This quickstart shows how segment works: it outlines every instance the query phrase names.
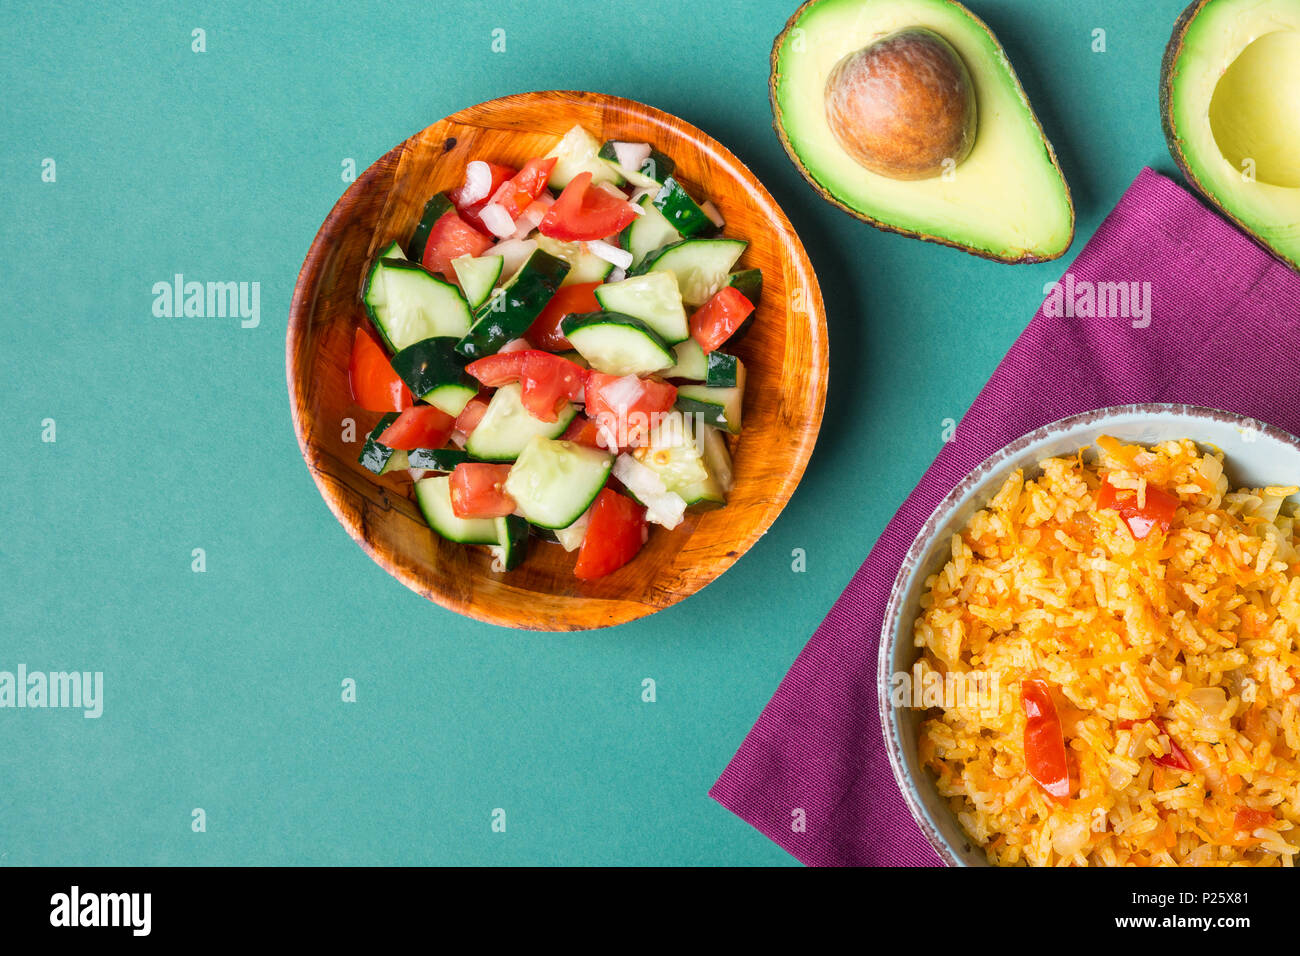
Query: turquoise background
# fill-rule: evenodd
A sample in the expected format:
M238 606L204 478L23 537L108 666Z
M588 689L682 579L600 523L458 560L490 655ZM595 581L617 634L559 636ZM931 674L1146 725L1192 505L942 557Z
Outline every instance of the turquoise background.
M105 716L90 721L71 711L0 710L0 864L460 863L791 864L793 860L706 795L811 633L942 444L945 419L959 419L1063 269L1145 163L1169 170L1156 101L1159 59L1182 2L972 1L1002 40L1059 154L1078 209L1078 238L1064 262L1013 268L877 231L820 202L788 163L770 127L766 58L794 0L441 2L135 4L118 12L50 0L7 4L0 46L5 332L1 356L4 513L0 536L0 669L103 670ZM622 628L573 634L518 633L463 619L412 594L368 559L331 516L304 467L291 429L284 375L285 318L297 271L317 228L343 189L342 161L362 169L403 138L461 107L514 91L575 87L625 95L682 116L725 142L767 184L807 244L826 296L832 349L829 403L820 441L801 488L769 534L724 577L687 602ZM193 279L261 282L261 327L241 330L236 319L155 319L150 288L179 271ZM358 681L358 703L340 702L343 678ZM191 52L191 29L206 29L207 53ZM207 833L190 832L194 807L207 811ZM207 572L191 572L191 549L206 549ZM657 703L640 702L645 677L658 682ZM507 833L490 830L495 807L507 809ZM806 549L807 573L792 572L792 549ZM1107 53L1091 52L1094 28L1106 29ZM507 52L490 52L496 27L506 28ZM56 420L57 442L40 441L44 418ZM45 157L57 161L57 182L40 180Z

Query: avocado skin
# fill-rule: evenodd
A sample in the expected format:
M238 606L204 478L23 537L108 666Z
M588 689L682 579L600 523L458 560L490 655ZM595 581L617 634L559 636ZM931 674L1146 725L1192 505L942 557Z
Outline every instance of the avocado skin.
M1163 130L1169 151L1183 177L1202 197L1256 243L1289 268L1300 273L1300 265L1285 258L1260 238L1251 228L1220 201L1200 180L1182 149L1180 137L1174 120L1172 105L1177 62L1182 53L1187 31L1200 12L1214 0L1194 0L1184 10L1176 21L1162 59L1159 87L1159 104Z
M1061 252L1053 256L1038 256L1028 255L1016 258L1004 257L970 247L941 236L916 231L878 220L844 203L818 183L806 168L786 135L777 93L779 50L788 33L795 27L807 8L817 4L821 0L806 0L788 19L785 27L774 40L769 60L769 99L773 115L773 129L790 159L801 175L823 199L852 216L883 231L947 246L988 260L1010 264L1031 264L1059 259L1073 245L1075 210L1068 182L1061 171L1054 148L1042 130L1041 122L1031 107L1030 114L1037 128L1051 163L1061 175L1066 202L1070 209L1071 229L1069 240ZM950 5L962 9L975 25L986 32L1001 51L1001 45L986 24L966 7L955 0L946 0ZM1022 88L1018 94L1028 102Z

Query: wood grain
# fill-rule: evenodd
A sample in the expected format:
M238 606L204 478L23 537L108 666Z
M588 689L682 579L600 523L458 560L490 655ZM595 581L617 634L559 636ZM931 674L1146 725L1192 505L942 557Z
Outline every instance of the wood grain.
M503 626L545 630L573 630L608 626L639 618L691 595L729 568L770 526L795 490L811 454L822 418L829 372L824 304L810 262L787 218L755 176L720 143L676 117L626 99L586 92L550 91L509 96L468 108L429 127L384 155L349 187L319 230L302 267L291 304L286 347L287 374L294 425L305 461L325 500L345 529L374 560L410 589L458 613ZM762 268L765 286L752 331L733 348L749 369L743 435L734 441L735 485L726 508L694 514L671 532L653 525L649 542L635 561L606 578L584 583L571 574L575 557L556 545L535 542L524 565L508 574L492 574L487 550L446 543L429 530L414 503L411 482L405 475L375 476L356 463L360 442L381 416L357 408L351 401L346 372L355 328L365 320L359 300L360 285L371 255L391 240L407 241L429 195L459 185L468 160L482 159L516 165L545 152L576 122L599 138L649 142L674 158L678 176L695 196L712 199L728 222L724 234L750 240L739 267ZM347 417L356 420L356 443L342 441Z

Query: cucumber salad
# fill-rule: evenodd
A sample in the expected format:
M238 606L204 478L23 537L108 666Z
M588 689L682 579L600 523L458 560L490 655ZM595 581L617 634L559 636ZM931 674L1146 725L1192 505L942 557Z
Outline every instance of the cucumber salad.
M675 177L673 160L647 143L600 141L576 125L547 153L516 168L479 159L467 163L461 186L430 198L408 242L392 241L377 252L360 293L369 324L356 329L349 372L353 401L383 416L365 441L359 462L376 474L409 471L419 508L431 528L446 540L493 549L493 570L510 571L523 561L532 538L577 552L574 575L590 581L631 562L648 539L650 523L674 529L690 508L722 507L733 482L728 438L741 432L746 366L723 348L746 330L761 294L762 276L758 269L736 269L748 241L721 235L725 224L714 204L693 197Z

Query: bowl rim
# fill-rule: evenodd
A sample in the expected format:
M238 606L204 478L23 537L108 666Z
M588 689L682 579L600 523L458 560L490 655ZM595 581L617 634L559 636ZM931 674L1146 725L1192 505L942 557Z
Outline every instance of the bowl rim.
M784 510L800 484L817 441L824 416L829 380L829 344L826 311L818 277L805 247L786 213L757 175L725 145L710 134L678 116L630 98L585 90L536 90L509 94L462 107L403 139L369 165L340 195L314 236L295 281L285 339L285 366L292 422L299 449L319 493L344 530L374 562L409 589L448 610L474 620L518 630L570 631L602 629L646 617L697 594L728 570L764 536ZM306 350L300 357L299 341L306 336L323 270L340 224L351 214L359 198L390 167L395 167L404 150L434 127L447 122L471 124L475 113L533 105L548 100L571 100L592 107L608 107L637 116L704 150L706 164L731 166L727 177L735 181L745 202L764 208L775 246L783 250L787 274L793 268L803 282L805 297L802 313L813 386L807 394L802 426L790 440L791 461L783 482L769 499L761 518L712 563L707 576L662 605L627 599L565 596L565 601L601 602L609 609L605 619L576 624L557 614L526 622L496 609L493 602L468 599L431 588L414 573L389 558L368 539L364 522L345 507L337 480L324 471L320 451L308 442L307 403L295 384L309 373ZM787 331L791 325L791 309L788 303L782 305Z
M895 576L882 620L877 659L876 688L880 725L893 777L916 824L947 866L968 866L943 836L919 797L919 787L926 783L908 770L897 736L896 709L889 705L887 689L895 649L901 634L905 585L935 545L935 534L962 502L994 472L1004 468L1008 460L1058 432L1071 430L1113 418L1148 415L1163 415L1235 425L1246 424L1261 434L1295 448L1300 454L1300 438L1278 427L1248 415L1210 407L1179 403L1137 403L1108 406L1069 415L1035 428L997 450L972 469L937 505L912 541Z

